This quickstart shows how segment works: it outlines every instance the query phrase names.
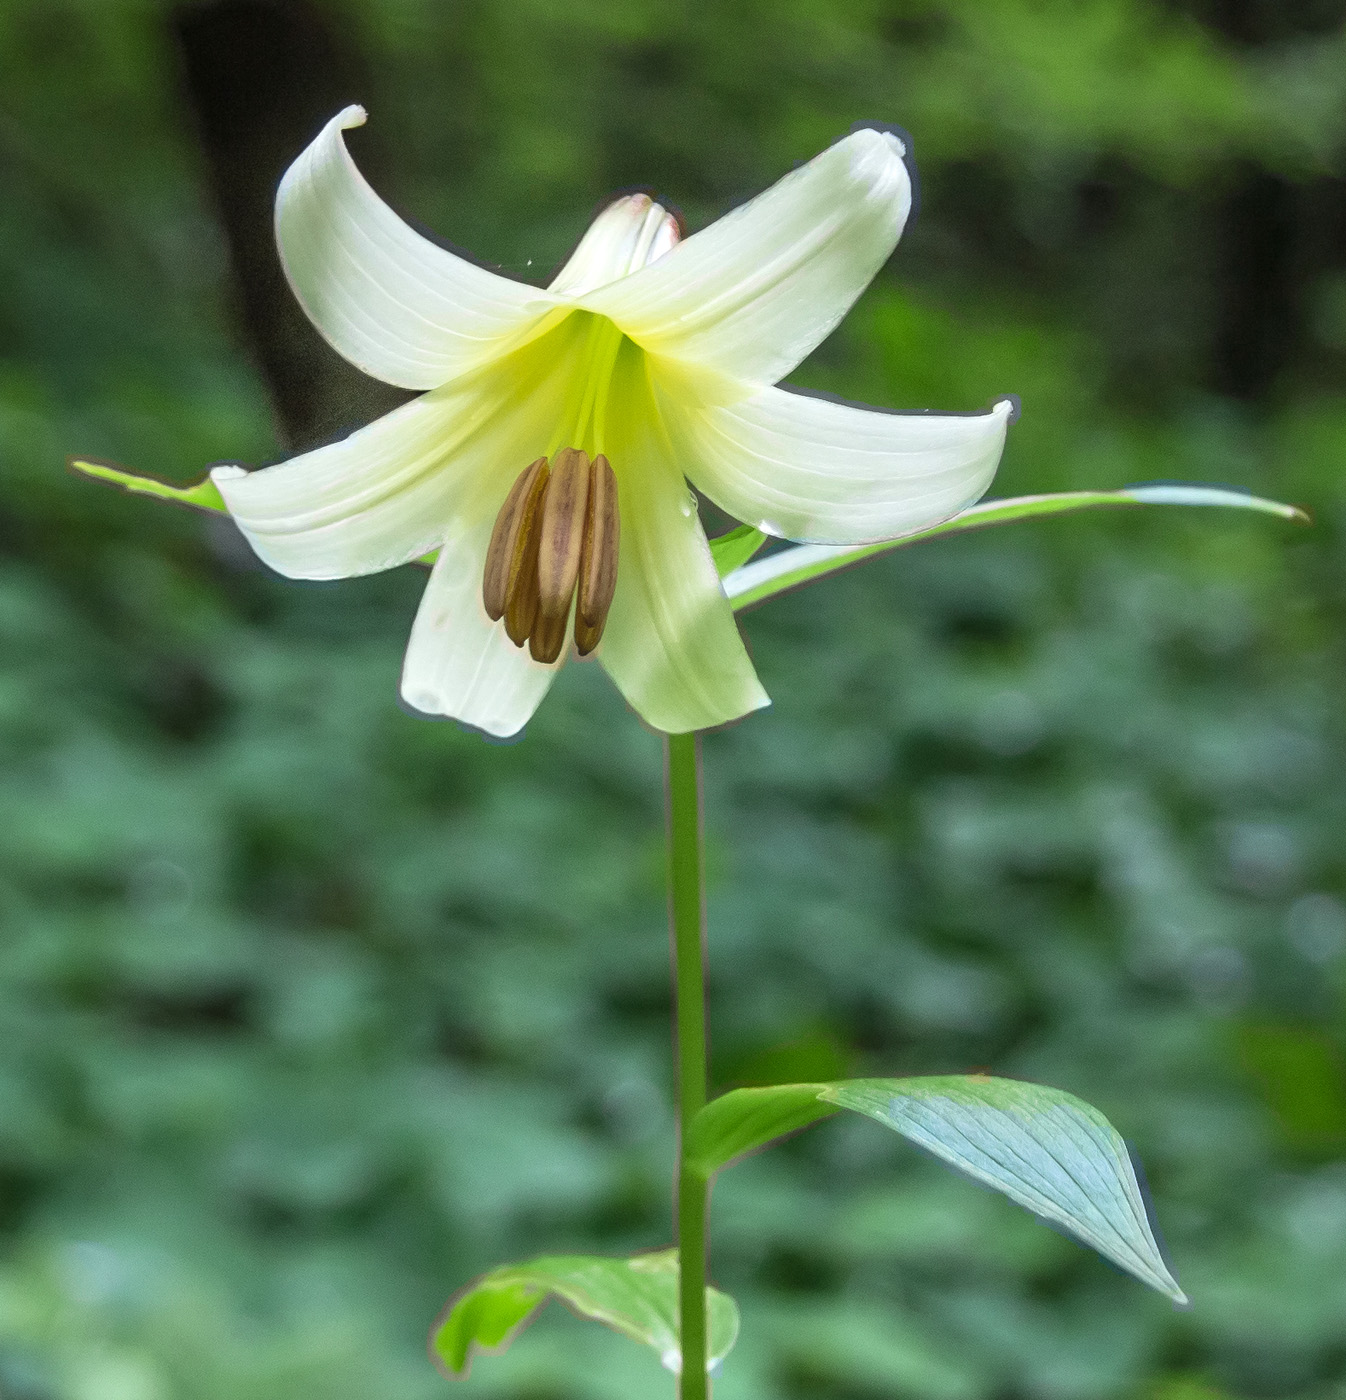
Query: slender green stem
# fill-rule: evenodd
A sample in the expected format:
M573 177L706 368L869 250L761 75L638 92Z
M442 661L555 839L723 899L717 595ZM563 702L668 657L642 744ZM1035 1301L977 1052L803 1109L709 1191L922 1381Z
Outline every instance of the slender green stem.
M666 735L670 913L673 950L678 1088L679 1157L677 1218L680 1271L680 1330L682 1357L679 1400L707 1400L709 1389L706 1368L707 1182L688 1168L684 1154L686 1126L706 1102L707 1078L704 879L699 735Z

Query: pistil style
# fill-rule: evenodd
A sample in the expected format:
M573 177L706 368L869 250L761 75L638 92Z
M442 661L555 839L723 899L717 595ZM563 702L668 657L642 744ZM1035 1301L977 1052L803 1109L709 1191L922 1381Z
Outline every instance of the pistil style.
M619 550L619 524L616 477L607 459L600 454L591 460L583 450L565 447L548 462L541 457L520 475L497 516L485 564L482 592L484 610L493 621L504 620L506 633L518 648L527 643L532 659L550 665L560 658L574 605L574 641L579 656L590 654L600 642L615 592Z

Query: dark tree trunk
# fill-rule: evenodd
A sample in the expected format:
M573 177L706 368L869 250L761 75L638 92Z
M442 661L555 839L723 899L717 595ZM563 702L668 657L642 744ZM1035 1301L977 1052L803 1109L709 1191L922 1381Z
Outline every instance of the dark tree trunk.
M187 97L194 112L207 172L230 254L236 302L244 334L271 391L282 436L291 448L303 448L339 435L382 412L404 396L356 372L321 342L287 288L273 238L273 200L281 174L327 120L349 102L366 100L368 86L358 56L344 47L328 18L306 0L211 0L178 6L169 19L180 54Z

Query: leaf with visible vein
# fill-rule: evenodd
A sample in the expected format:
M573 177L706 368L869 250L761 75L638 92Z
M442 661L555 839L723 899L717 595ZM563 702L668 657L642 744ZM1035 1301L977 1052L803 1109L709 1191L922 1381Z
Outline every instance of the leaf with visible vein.
M675 1249L625 1258L554 1256L493 1269L462 1291L450 1304L430 1336L431 1351L451 1378L465 1377L477 1352L504 1350L535 1312L553 1295L580 1315L600 1322L656 1351L665 1367L677 1374L681 1367L678 1328L678 1261ZM717 1366L733 1347L739 1330L738 1310L732 1299L714 1288L707 1290L708 1330L708 1367Z
M1071 1094L1044 1086L987 1076L942 1076L901 1079L869 1079L736 1090L709 1102L688 1127L688 1156L695 1170L707 1178L741 1156L843 1108L868 1115L983 1184L995 1188L1044 1219L1058 1224L1126 1271L1179 1302L1187 1300L1162 1258L1126 1146L1102 1114Z

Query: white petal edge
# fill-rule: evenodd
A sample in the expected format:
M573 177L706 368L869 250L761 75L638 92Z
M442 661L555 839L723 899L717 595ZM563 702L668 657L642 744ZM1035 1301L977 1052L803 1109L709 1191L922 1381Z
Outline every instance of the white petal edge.
M289 168L278 189L275 214L276 235L282 263L293 291L316 328L338 352L368 375L410 389L432 389L535 333L558 300L548 292L495 274L441 247L414 231L371 189L349 155L341 133L365 122L365 109L351 105L334 117Z
M569 296L579 296L646 266L663 256L679 241L680 231L675 217L645 194L635 193L612 201L592 222L573 253L549 285L552 292Z
M654 264L579 298L584 306L609 316L643 347L759 386L774 383L784 377L834 329L895 248L911 208L911 185L901 141L891 133L866 128L844 138L752 200L678 244Z
M723 510L771 535L807 542L857 545L890 538L949 517L979 499L990 486L1001 456L1014 403L1005 399L983 414L890 413L823 397L770 387L734 404L698 403L679 389L678 376L656 375L659 402L678 458L690 479Z
M613 402L624 406L609 419L609 456L618 477L621 539L617 588L598 658L633 709L652 727L673 734L723 725L769 703L751 664L720 581L695 506L658 419L643 355L627 344L618 358L612 389Z
M448 717L499 739L514 736L526 725L552 683L561 663L549 667L533 661L526 647L516 649L501 624L490 621L482 605L482 578L494 517L488 514L447 539L434 565L411 632L402 672L401 691L405 703L422 714Z
M217 467L211 475L228 509L261 559L279 572L293 578L332 579L375 572L413 560L441 542L456 520L496 511L518 473L544 451L565 404L576 356L587 331L582 317L572 319L508 355L403 406L339 442L251 474L236 467Z

